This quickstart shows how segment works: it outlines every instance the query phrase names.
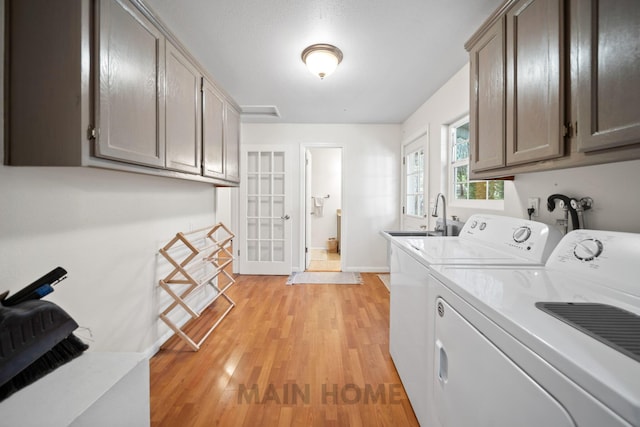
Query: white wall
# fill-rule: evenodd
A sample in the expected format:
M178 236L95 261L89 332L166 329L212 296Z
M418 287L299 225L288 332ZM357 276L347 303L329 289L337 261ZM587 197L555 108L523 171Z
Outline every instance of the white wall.
M550 214L546 209L546 200L549 195L559 193L578 198L588 196L594 198L594 209L587 212L587 226L594 228L618 231L640 232L640 222L637 218L640 211L640 199L637 188L640 181L640 160L552 171L516 175L515 181L505 181L505 197L504 210L497 211L447 206L447 215L457 215L464 221L472 214L478 212L491 213L525 218L528 197L539 197L541 201L540 216L536 219L549 224L555 224L556 219L562 217L562 212L557 210ZM431 202L436 194L447 189L447 180L446 168L441 158L443 154L441 147L446 135L442 134L441 129L469 113L469 68L468 63L460 70L429 99L408 118L402 126L402 140L407 143L414 136L428 127L430 131L429 150L429 199ZM434 226L433 219L429 215L430 227Z
M157 318L165 299L157 284L166 265L157 252L176 232L212 224L215 220L214 210L215 190L211 185L166 178L88 168L11 167L0 165L0 291L17 291L57 266L61 266L68 271L68 279L60 283L46 299L56 303L66 311L82 326L89 327L93 335L89 351L136 352L153 353L159 340L169 329ZM4 47L4 16L0 16L0 50ZM4 157L4 141L0 141L0 158ZM0 138L5 134L0 123ZM86 332L79 331L81 337L89 336ZM0 81L4 71L0 67Z
M310 244L312 248L326 249L327 245L327 241L330 237L337 238L337 217L336 210L341 208L342 193L341 182L342 167L341 148L311 148L310 150L312 161L311 192L311 196L318 197L329 195L331 197L323 199L323 212L322 216L312 215L311 220L311 240Z
M398 227L398 215L400 179L400 151L398 142L400 138L400 125L260 124L242 124L242 144L286 145L295 147L295 152L302 153L302 147L322 144L343 148L343 159L342 260L344 271L386 271L388 263L386 241L377 233L383 229L393 229ZM293 269L304 269L300 246L301 213L297 210L292 213L293 247ZM301 206L300 189L304 182L298 157L293 173L295 199L292 204L297 209Z

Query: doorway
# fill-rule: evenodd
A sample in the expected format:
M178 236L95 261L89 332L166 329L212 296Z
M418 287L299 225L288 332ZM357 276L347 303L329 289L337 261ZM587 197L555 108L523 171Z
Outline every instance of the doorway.
M342 147L309 146L305 148L304 174L305 178L305 226L304 241L305 255L305 271L342 271L343 248L342 233Z

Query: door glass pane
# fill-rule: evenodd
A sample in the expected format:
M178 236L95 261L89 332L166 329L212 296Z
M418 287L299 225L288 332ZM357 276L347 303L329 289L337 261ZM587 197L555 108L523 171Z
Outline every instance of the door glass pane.
M271 198L269 197L260 197L260 217L271 217Z
M276 218L280 218L285 215L285 210L284 206L285 198L281 196L277 196L273 197L273 217Z
M276 239L283 239L285 238L284 229L284 224L285 220L279 218L274 220L273 227L273 238Z
M405 158L405 214L413 216L425 216L424 201L424 178L425 158L423 149L419 149L408 154Z
M284 152L274 152L273 155L273 172L280 173L286 172L285 171L285 163L284 161L285 157Z
M420 188L419 177L416 175L412 175L407 177L407 194L409 195L413 195L419 192Z
M276 195L284 195L285 189L284 182L285 184L285 178L284 174L277 174L273 176L273 194Z
M271 252L271 241L265 241L261 240L260 243L260 261L271 261L272 259Z
M261 219L260 222L260 238L264 240L265 239L270 239L272 238L271 231L271 220L267 219Z
M283 262L284 260L284 241L274 241L273 244L273 261L279 262Z
M252 174L247 176L247 191L249 195L253 195L258 194L258 176Z
M269 175L262 175L260 179L260 194L267 195L273 194L272 193L271 182L271 176Z
M258 197L253 196L249 196L247 202L247 216L250 217L257 217L258 215Z
M250 239L257 239L258 237L258 221L255 219L248 219L247 224L247 238Z
M247 161L247 171L250 173L258 172L258 157L259 153L257 152L248 152Z
M256 240L248 240L247 243L247 259L250 261L258 261L258 241Z
M260 155L260 169L261 173L268 173L272 171L271 166L271 152L261 152Z

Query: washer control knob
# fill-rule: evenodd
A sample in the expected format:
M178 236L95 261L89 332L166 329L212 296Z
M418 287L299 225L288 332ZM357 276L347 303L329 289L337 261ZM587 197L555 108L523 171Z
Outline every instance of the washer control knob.
M473 220L475 221L472 221L471 226L472 229L474 229L478 224L477 220Z
M513 234L513 238L515 242L520 243L525 242L531 235L531 230L529 227L525 226L521 226L516 229Z
M485 229L487 225L486 222L482 222L479 227L480 230L484 230Z
M603 246L602 242L596 239L586 239L577 243L574 249L574 254L577 259L584 261L591 261L596 258L601 254L603 250Z

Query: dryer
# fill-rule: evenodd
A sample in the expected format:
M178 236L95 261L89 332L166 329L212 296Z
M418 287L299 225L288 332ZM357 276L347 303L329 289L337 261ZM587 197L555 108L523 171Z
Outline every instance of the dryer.
M490 265L513 266L541 266L562 237L559 231L542 223L516 218L493 215L474 215L466 222L458 237L407 237L385 235L390 242L390 269L391 273L390 298L390 353L420 425L431 426L430 418L434 413L433 400L434 326L436 293L430 275L437 266L483 266Z
M434 426L532 426L543 425L591 427L640 426L640 246L640 234L585 230L576 230L566 235L543 267L445 266L434 268L430 281L437 296L432 310L437 313L434 323L435 346L433 350L433 401L436 417L431 419ZM473 419L464 415L475 414Z

